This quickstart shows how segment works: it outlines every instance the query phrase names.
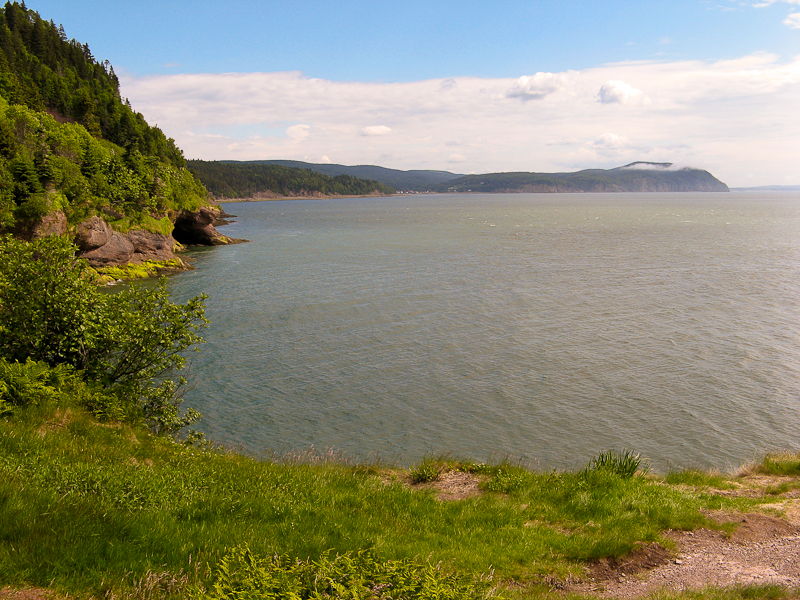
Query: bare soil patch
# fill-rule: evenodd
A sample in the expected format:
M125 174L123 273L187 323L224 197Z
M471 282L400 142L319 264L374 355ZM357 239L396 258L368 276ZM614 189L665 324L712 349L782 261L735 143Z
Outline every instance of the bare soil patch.
M410 476L406 474L399 478L405 486L417 489L429 489L434 491L438 500L445 501L455 501L477 496L482 493L480 489L481 477L475 474L456 470L447 470L440 473L437 480L425 483L413 483ZM393 477L383 477L384 483L391 483L398 474L393 472Z
M800 594L800 500L794 488L780 495L782 502L765 504L763 509L782 512L779 516L758 513L734 514L719 512L710 513L709 517L716 522L737 524L731 535L716 530L702 529L691 532L668 531L666 537L677 545L677 551L671 552L658 544L642 545L629 555L618 560L604 560L588 566L588 579L566 587L567 591L595 595L607 598L637 598L663 591L675 593L712 587L719 588L748 585L781 585ZM755 476L741 479L735 489L719 491L723 494L762 498L778 485L797 482L796 478Z

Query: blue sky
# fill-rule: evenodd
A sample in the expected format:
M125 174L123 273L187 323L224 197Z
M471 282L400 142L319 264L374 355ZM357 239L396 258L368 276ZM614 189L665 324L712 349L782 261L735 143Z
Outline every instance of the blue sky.
M32 0L26 5L65 28L67 36L89 44L96 58L111 62L122 81L122 93L152 123L158 124L191 158L222 159L290 158L307 161L444 169L462 173L512 170L559 171L616 166L632 160L662 160L706 168L731 185L800 184L800 120L794 115L800 103L800 0L674 0L670 2L576 1L565 3L497 0L493 2L267 1L208 2L176 0L121 2Z

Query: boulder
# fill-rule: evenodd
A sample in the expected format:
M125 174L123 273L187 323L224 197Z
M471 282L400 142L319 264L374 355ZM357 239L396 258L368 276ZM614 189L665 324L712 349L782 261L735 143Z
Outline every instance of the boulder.
M100 267L120 265L130 262L134 254L134 245L126 236L117 232L113 232L108 241L103 245L90 251L80 254L80 257L86 259L94 267Z
M18 221L11 230L14 236L27 241L30 241L52 235L64 235L67 231L68 226L66 217L64 213L60 211L54 211L35 221Z
M147 260L156 261L167 261L176 259L173 251L177 241L172 237L139 229L130 231L127 236L134 248L134 252L131 262L140 263Z
M75 238L75 243L82 252L87 252L103 246L109 241L113 233L111 227L101 218L97 216L93 216L79 224L76 229Z
M57 211L46 214L41 220L33 229L31 239L37 239L54 235L62 235L66 234L68 225L66 215L61 211Z

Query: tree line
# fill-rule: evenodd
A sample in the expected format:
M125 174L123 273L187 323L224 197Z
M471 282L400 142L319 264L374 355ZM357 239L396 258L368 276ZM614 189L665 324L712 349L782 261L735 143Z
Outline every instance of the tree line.
M7 2L0 14L0 94L10 103L24 105L36 111L47 111L62 120L66 119L81 124L94 136L106 139L126 149L135 149L144 154L153 155L178 167L184 166L184 157L172 139L168 139L159 128L148 125L141 114L134 112L127 100L122 101L119 91L119 81L109 61L98 62L93 56L88 46L73 39L68 40L63 28L43 19L37 12L26 8L24 3Z
M391 194L395 192L394 188L376 181L360 179L349 175L339 175L332 177L306 169L267 164L189 160L187 165L207 188L211 194L217 198L251 198L268 191L281 196L294 196L318 193L325 195L345 195Z
M49 212L62 211L73 225L93 214L100 215L120 231L135 226L161 231L169 211L194 210L207 203L208 192L186 168L182 152L157 127L152 127L120 97L118 80L111 64L95 60L88 46L66 38L63 28L41 18L39 14L16 2L7 2L0 12L0 228L9 231L23 223L34 222Z

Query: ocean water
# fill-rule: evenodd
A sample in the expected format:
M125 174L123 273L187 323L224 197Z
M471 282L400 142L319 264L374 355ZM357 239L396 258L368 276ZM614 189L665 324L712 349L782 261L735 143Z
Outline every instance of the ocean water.
M657 471L687 467L733 468L771 449L800 449L800 194L573 194L455 195L241 203L224 205L238 219L221 231L251 243L192 251L196 269L170 278L170 290L177 301L205 291L210 324L201 353L193 354L186 404L205 413L199 428L216 440L255 453L334 448L361 460L376 458L407 465L437 453L483 461L511 458L541 469L581 467L601 450L631 448L650 460Z

